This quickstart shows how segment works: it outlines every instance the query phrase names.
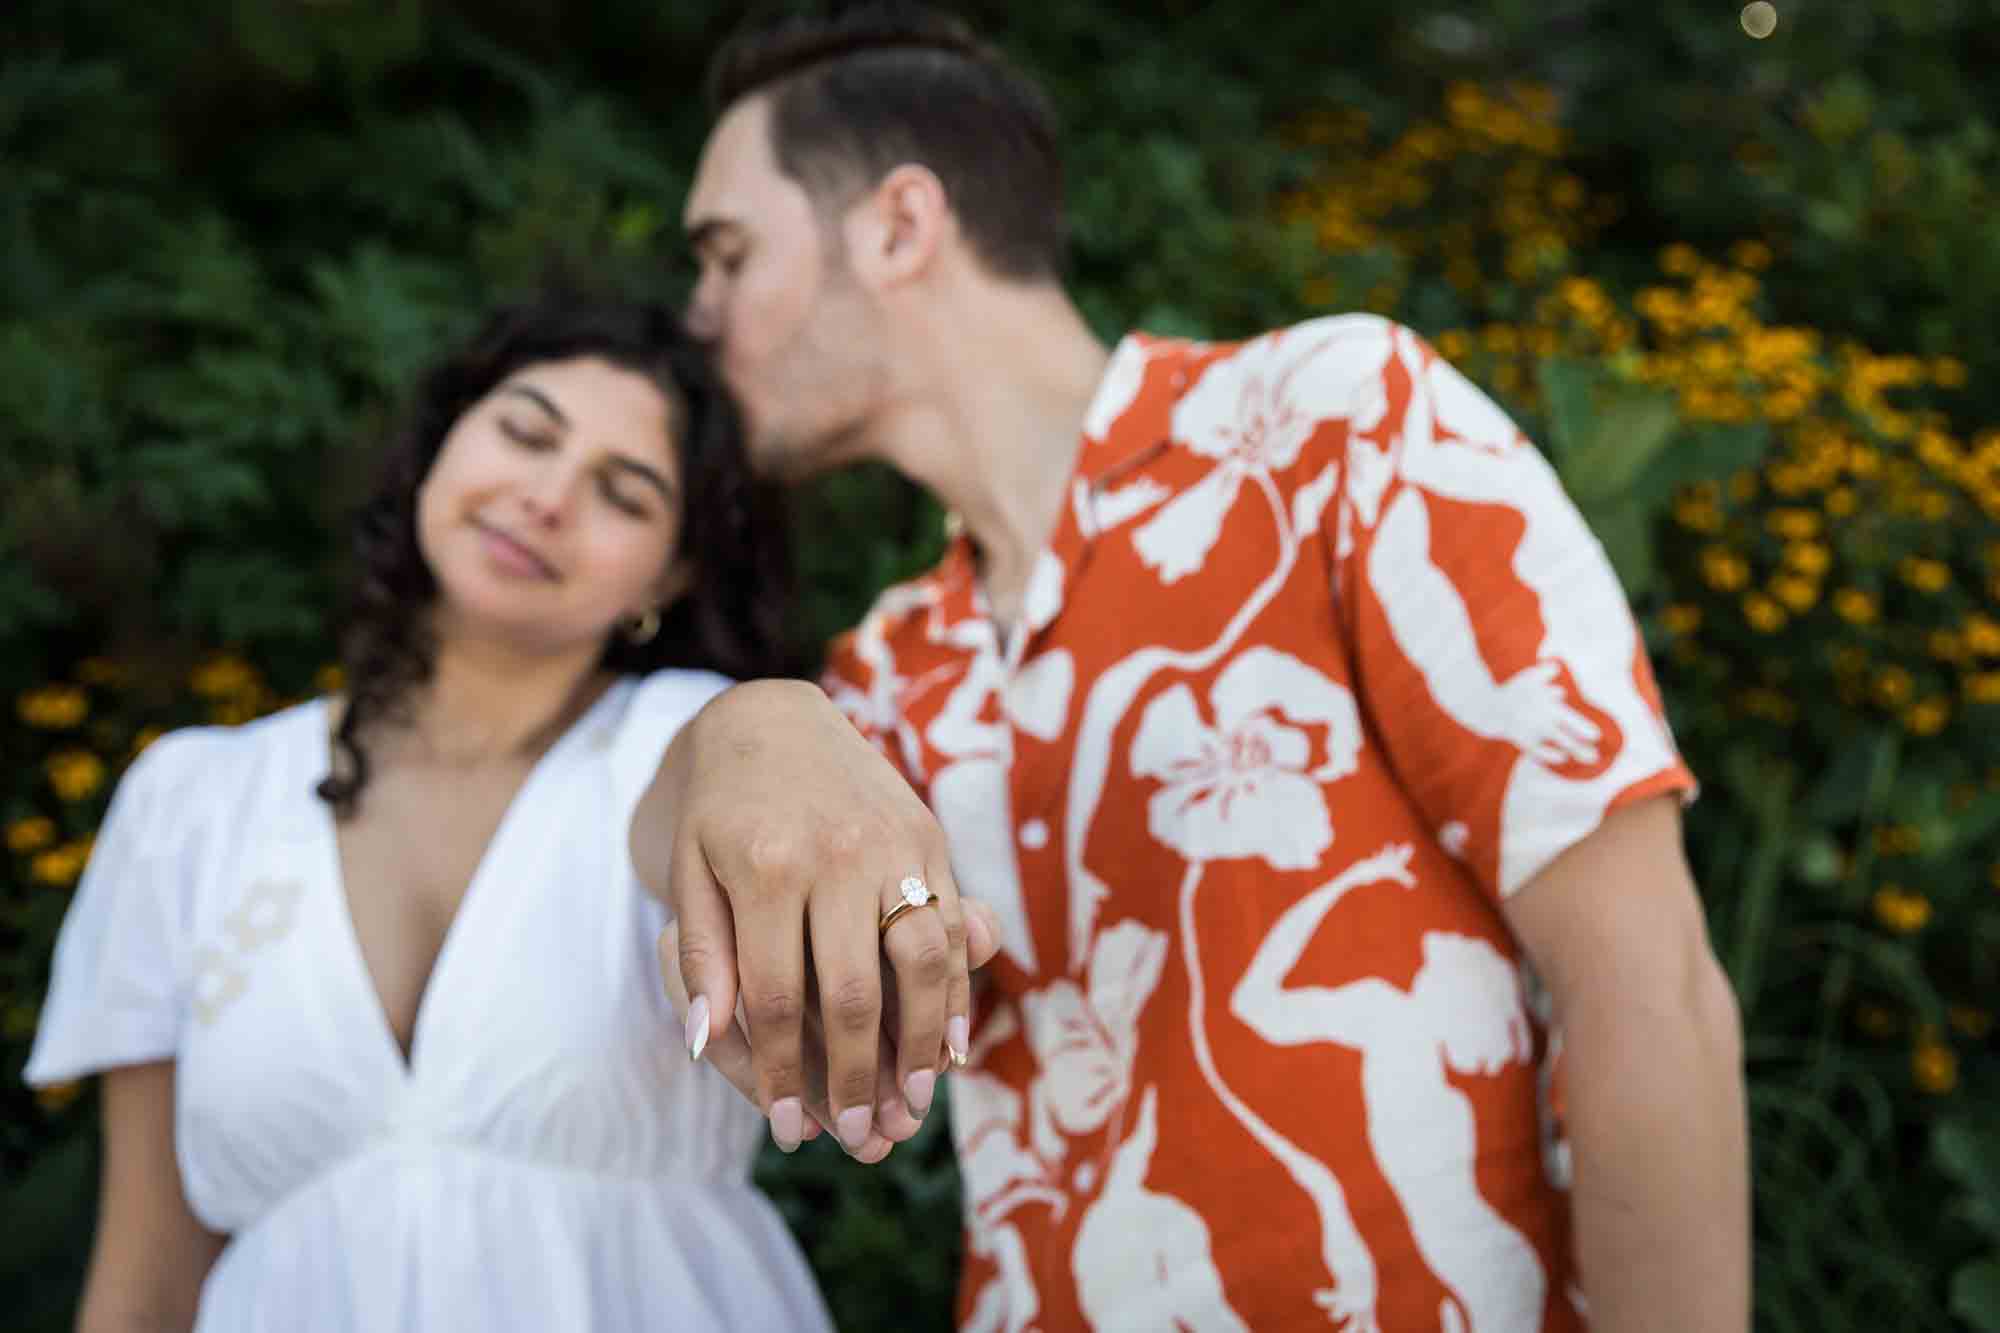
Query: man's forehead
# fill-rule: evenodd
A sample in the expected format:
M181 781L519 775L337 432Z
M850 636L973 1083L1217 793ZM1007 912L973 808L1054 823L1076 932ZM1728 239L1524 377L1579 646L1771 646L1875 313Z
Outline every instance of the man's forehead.
M768 186L775 171L764 135L761 103L755 100L732 107L717 123L702 150L684 212L684 225L691 239L705 227L735 224L753 193Z

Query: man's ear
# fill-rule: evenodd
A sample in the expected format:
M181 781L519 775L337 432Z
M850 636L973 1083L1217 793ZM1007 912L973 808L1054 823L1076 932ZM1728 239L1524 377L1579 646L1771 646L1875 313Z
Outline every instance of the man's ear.
M928 167L904 163L885 174L875 187L849 210L843 225L850 267L871 286L886 288L916 279L927 271L957 223L942 182Z

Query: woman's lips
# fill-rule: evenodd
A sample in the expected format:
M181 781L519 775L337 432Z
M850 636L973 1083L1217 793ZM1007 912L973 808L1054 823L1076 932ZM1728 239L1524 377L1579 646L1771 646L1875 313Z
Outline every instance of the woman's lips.
M556 581L559 577L554 567L529 547L500 530L482 523L477 525L489 560L504 573L514 577Z

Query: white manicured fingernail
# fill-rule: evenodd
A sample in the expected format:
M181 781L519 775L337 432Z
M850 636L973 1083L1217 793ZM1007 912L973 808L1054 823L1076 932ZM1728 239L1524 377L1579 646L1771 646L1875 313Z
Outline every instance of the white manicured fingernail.
M685 1023L685 1038L690 1059L699 1061L709 1037L710 1006L706 996L698 996L692 1001Z
M772 1137L777 1146L785 1153L791 1153L798 1148L804 1132L802 1103L795 1097L787 1097L773 1103L769 1114Z
M909 1109L915 1118L921 1119L927 1112L933 1100L936 1076L933 1071L920 1069L912 1072L905 1082L905 1096Z
M955 1015L948 1020L946 1038L953 1065L963 1067L969 1060L969 1019L963 1015Z

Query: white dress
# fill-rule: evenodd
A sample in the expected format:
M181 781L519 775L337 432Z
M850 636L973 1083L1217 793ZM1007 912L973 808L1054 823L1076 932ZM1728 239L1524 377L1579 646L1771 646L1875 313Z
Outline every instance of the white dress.
M39 1085L137 1061L177 1061L176 1153L193 1214L230 1240L203 1287L197 1333L435 1330L822 1330L831 1326L809 1271L777 1212L747 1178L765 1123L712 1069L691 1067L661 986L654 945L665 911L638 884L626 851L626 822L674 731L726 682L703 672L669 672L614 684L538 762L502 820L452 922L420 1006L406 1066L362 961L343 892L331 813L313 792L330 759L325 702L306 703L243 728L182 730L149 746L120 784L57 945L53 982L25 1078Z

